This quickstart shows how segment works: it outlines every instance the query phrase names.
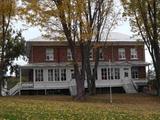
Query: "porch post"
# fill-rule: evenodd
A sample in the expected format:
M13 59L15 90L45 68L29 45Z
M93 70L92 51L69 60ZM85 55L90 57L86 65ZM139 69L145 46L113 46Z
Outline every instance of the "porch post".
M21 91L22 83L22 76L21 67L20 70L20 80L19 85L20 83L19 90L19 95L21 95Z
M110 93L110 103L112 103L112 86L111 83L112 85L111 80L111 74L114 74L112 73L111 72L111 62L109 58L109 63L110 75L109 83ZM112 71L113 73L113 68Z
M35 69L33 69L33 86L35 83Z

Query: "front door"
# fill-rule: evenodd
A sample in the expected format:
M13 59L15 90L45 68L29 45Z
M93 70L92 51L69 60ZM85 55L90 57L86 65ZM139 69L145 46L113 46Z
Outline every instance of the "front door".
M129 81L129 69L130 68L126 67L124 68L123 69L123 77L124 81Z

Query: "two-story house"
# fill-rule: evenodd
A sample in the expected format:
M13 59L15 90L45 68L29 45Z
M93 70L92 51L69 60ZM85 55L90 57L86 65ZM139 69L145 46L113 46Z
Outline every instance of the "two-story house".
M56 41L41 37L28 41L27 42L27 48L29 63L20 67L20 82L14 87L10 91L10 95L14 95L18 92L22 94L53 94L58 92L62 92L65 94L69 93L72 95L76 94L73 88L76 86L74 78L74 71L72 61L72 55L70 50L66 41ZM146 85L147 81L146 76L146 66L150 64L145 62L145 56L144 43L141 41L137 42L136 40L132 40L128 37L127 39L124 34L117 33L118 35L111 36L109 40L106 42L103 41L100 43L102 47L100 50L100 56L99 65L97 70L96 87L98 89L111 87L114 88L121 88L127 93L136 93L139 86ZM92 50L90 55L91 65L93 65L94 61L94 50ZM81 59L80 54L77 54L77 59L80 63ZM77 45L77 51L80 51L79 47ZM87 87L87 82L85 82L85 87Z

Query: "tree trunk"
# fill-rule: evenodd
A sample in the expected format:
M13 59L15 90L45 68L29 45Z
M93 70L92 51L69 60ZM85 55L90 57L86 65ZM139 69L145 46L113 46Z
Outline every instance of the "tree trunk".
M91 95L95 95L96 94L96 90L95 79L96 78L92 77L91 82Z
M156 85L157 83L156 88L157 92L157 96L160 96L160 61L158 61L158 66L157 64L155 68L157 69L155 69L156 75Z
M2 91L3 79L3 72L1 68L0 71L0 96L2 96Z
M86 43L85 43L83 51L84 57L85 71L86 71L87 83L88 91L87 91L90 96L92 93L92 87L91 84L92 86L91 81L91 77L92 77L91 73L90 60L89 55L90 57L89 53L90 53L89 45Z
M78 66L76 63L74 66L75 74L76 84L77 94L75 99L78 100L84 100L85 96L85 90L84 83L84 79L82 74L80 74L80 72L78 68Z

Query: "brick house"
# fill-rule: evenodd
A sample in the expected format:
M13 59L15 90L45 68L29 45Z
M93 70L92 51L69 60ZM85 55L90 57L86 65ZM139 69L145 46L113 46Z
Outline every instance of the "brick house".
M29 63L20 67L20 82L14 87L10 90L9 94L14 95L19 92L21 94L52 94L60 92L65 93L69 92L71 95L75 95L75 85L76 87L74 76L74 72L72 62L72 57L71 52L66 41L55 41L51 40L41 37L28 41L27 42L27 50L29 59ZM145 62L145 56L144 43L141 41L137 42L137 41L131 39L125 35L118 33L112 37L107 42L103 42L99 43L103 46L100 50L100 58L99 65L97 71L96 89L102 89L107 88L111 85L113 89L115 88L119 88L123 89L126 93L136 93L138 89L142 86L146 85L147 81L146 76L146 68L149 64ZM94 62L94 50L90 53L91 67ZM81 61L80 54L77 54L77 61ZM79 47L77 45L77 51L79 51ZM85 87L87 87L87 82L85 82Z

